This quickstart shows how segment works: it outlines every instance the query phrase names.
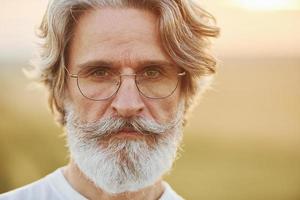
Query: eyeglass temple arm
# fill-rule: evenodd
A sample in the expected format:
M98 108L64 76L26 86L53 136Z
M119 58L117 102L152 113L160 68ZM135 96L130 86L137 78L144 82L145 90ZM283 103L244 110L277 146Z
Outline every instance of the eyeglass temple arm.
M70 77L73 78L78 78L78 75L76 74L69 73L71 72L65 67L65 69Z

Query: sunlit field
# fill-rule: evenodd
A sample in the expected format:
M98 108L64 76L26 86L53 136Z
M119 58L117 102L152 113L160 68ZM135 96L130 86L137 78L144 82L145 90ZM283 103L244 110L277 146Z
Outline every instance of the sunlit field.
M226 59L220 63L219 71L212 90L207 93L191 115L189 123L184 132L184 141L180 156L170 174L165 177L175 189L179 193L187 199L226 200L300 200L300 81L300 60L294 59L253 59L236 60ZM4 192L34 181L44 176L57 168L66 164L68 160L68 155L63 136L63 129L56 126L47 107L46 97L43 90L33 88L25 78L21 71L22 66L1 63L0 80L1 89L0 108L0 192Z

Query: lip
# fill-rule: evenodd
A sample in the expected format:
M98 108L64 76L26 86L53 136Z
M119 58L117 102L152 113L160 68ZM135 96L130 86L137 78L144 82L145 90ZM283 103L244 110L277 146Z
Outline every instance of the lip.
M132 138L141 137L141 133L138 132L130 128L125 128L123 129L116 134L116 137L130 137Z

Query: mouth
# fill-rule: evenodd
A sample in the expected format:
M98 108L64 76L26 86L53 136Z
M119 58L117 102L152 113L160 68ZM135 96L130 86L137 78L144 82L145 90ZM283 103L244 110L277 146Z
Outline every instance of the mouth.
M116 133L115 136L121 138L125 138L123 137L130 138L137 138L142 136L142 134L134 129L134 128L130 126L126 126L128 127L125 127Z

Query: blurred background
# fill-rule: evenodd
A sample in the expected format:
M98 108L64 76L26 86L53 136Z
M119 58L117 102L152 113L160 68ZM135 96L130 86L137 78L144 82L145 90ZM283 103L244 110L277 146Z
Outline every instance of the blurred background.
M213 51L219 60L219 69L212 90L208 91L191 116L189 123L185 130L185 137L180 159L176 162L171 174L166 177L176 191L187 199L226 200L300 200L300 29L300 0L227 0L223 1L211 0L202 0L203 7L213 13L222 31L220 38L214 41ZM29 0L25 1L1 0L0 15L0 130L0 193L22 186L38 179L67 163L68 155L62 135L63 130L56 125L47 107L46 95L43 89L32 86L22 73L22 68L29 66L29 60L34 53L35 40L34 30L38 25L47 4L47 0Z

